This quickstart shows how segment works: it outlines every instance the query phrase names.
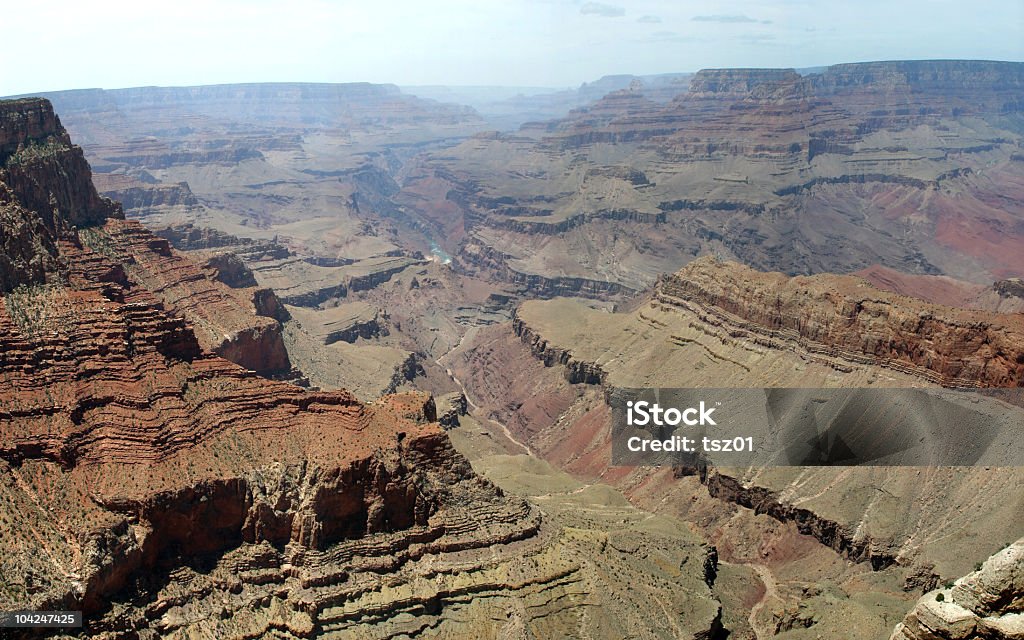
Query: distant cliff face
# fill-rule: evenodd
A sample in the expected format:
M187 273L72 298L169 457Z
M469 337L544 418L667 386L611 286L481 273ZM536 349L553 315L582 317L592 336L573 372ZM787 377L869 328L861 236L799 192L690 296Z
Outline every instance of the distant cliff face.
M695 261L676 274L664 278L657 287L656 299L672 304L691 304L698 314L710 317L709 323L728 325L734 336L747 332L768 343L794 341L810 352L870 363L919 375L939 384L951 386L1024 387L1024 322L1018 315L964 310L928 304L916 299L878 290L856 277L825 275L789 278L779 273L763 273L735 264L722 264L707 258Z
M931 93L962 93L979 89L987 91L1013 92L1024 89L1024 72L1020 63L1009 62L966 60L920 60L916 61L887 61L830 65L823 73L809 76L812 85L820 91L837 92L845 88L858 87L874 87L879 89L900 85Z
M765 84L790 84L800 81L801 76L792 69L713 69L699 71L691 80L689 89L691 93L702 93L744 95L749 95L755 87Z
M1008 62L956 60L924 60L920 61L894 61L840 64L827 67L822 73L802 76L790 69L721 69L701 70L691 79L690 94L716 94L720 96L751 97L770 95L772 89L786 86L799 87L799 95L826 98L848 97L856 93L880 95L910 103L920 103L932 109L941 109L943 100L953 102L949 108L968 109L975 113L988 111L1005 112L1020 110L1021 93L1024 89L1024 69L1020 63Z
M0 103L0 182L5 183L17 200L28 209L36 212L51 231L58 235L64 234L64 227L99 223L106 219L123 217L120 206L98 194L91 180L91 170L80 147L73 145L48 101L43 99L24 99Z
M647 99L642 89L614 92L553 122L527 124L516 134L475 138L427 159L403 182L402 203L439 226L462 222L453 232L464 238L458 259L507 281L514 270L542 282L570 276L637 290L653 285L658 273L674 272L695 257L713 253L765 270L797 274L858 271L877 264L911 274L944 275L983 285L1024 274L1024 168L1019 113L1024 104L1024 63L969 61L910 61L836 65L804 76L791 69L709 69L695 73L688 90L667 103ZM615 167L628 167L644 176L642 183L623 178ZM494 267L496 255L513 269Z
M421 122L448 123L481 123L481 117L471 108L428 101L404 93L395 85L363 83L329 84L299 83L256 83L187 87L145 87L111 90L87 90L55 92L43 94L54 102L69 122L77 120L80 114L105 110L110 115L134 121L139 113L146 112L153 125L167 117L167 112L184 107L193 119L222 118L228 121L314 127L353 127L381 124L391 125Z

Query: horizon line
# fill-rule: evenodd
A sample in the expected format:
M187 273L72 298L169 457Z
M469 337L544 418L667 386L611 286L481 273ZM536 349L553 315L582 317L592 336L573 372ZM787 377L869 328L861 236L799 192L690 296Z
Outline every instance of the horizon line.
M440 83L418 84L401 84L393 82L375 82L367 80L357 80L337 82L326 81L272 80L203 83L193 84L150 84L110 87L81 87L62 89L53 89L22 93L0 95L0 99L5 100L40 96L44 94L98 91L122 91L138 89L185 89L253 85L309 85L332 86L363 85L388 87L392 86L400 90L430 87L461 89L486 88L503 89L541 89L557 91L578 89L606 78L628 76L639 78L676 75L693 75L703 71L752 70L796 71L814 69L828 69L833 67L851 65L916 62L975 62L999 64L1024 64L1024 60L1008 60L977 58L900 58L865 60L796 66L761 67L751 66L704 67L694 71L675 71L652 73L608 73L591 80L585 80L578 84L557 86L552 85L486 84L446 84Z

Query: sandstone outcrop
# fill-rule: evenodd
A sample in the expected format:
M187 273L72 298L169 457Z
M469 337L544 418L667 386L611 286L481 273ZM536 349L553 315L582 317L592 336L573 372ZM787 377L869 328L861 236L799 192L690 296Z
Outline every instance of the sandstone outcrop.
M193 207L199 204L197 199L190 189L187 183L169 184L145 184L118 174L96 174L95 181L102 195L121 203L125 211L132 215L137 212L141 214L156 208Z
M346 298L351 292L364 291L389 280L396 274L413 265L424 264L425 260L403 256L383 256L354 262L346 262L340 265L321 266L309 261L294 257L281 260L272 260L248 263L257 281L262 286L274 289L282 303L295 306L315 307L333 298Z
M240 238L209 227L197 227L190 223L158 229L153 233L167 240L174 247L183 251L208 250L228 248L237 254L251 260L282 259L291 255L286 247L270 241L258 241L248 238Z
M62 129L60 122L50 104L44 100L25 98L27 99L4 101L0 108L0 156L5 159L32 142L44 141L49 137L57 135ZM63 142L69 142L68 138L64 137Z
M972 573L957 580L950 586L926 593L893 633L890 640L958 640L970 638L1000 640L1024 637L1024 540L1018 540L986 560Z
M4 103L0 119L0 127L4 132L0 147L0 179L10 190L21 205L37 214L52 232L59 233L61 226L92 224L111 218L124 217L120 206L99 195L91 179L91 170L80 147L73 145L48 101L40 99L26 99Z
M234 289L254 287L258 285L252 272L235 253L218 253L209 257L202 266L214 279Z

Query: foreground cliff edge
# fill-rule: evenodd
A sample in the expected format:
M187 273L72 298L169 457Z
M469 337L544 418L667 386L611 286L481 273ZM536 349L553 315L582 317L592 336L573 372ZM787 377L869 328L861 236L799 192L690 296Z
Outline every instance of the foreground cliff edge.
M721 608L710 592L715 570L714 552L687 532L643 529L619 523L620 534L589 533L585 523L570 529L476 475L438 426L433 400L425 394L402 394L364 405L348 392L313 392L268 379L210 352L218 345L200 334L201 311L176 305L166 292L168 263L199 279L159 238L123 220L119 205L96 195L88 165L44 99L0 102L0 447L1 609L81 609L89 637L384 637L427 633L468 637L621 637L638 629L651 636L712 638L720 631ZM216 286L197 287L211 304L234 304ZM663 614L652 620L641 612L651 594L660 594ZM146 264L140 254L166 257ZM159 282L156 292L140 283Z

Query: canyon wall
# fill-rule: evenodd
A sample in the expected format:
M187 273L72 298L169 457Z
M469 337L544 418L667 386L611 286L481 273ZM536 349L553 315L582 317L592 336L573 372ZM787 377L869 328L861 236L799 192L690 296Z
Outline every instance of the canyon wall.
M605 397L619 388L654 387L925 387L939 385L966 387L1020 387L1020 314L951 308L877 289L859 277L826 275L790 277L706 258L662 279L649 299L626 311L611 314L569 300L529 301L517 308L508 338L482 337L464 352L468 363L491 372L495 381L471 373L467 363L457 369L478 401L496 407L494 414L535 451L570 470L626 486L643 486L656 470L609 468L611 415ZM1018 537L1024 526L1016 510L1020 500L1011 487L1020 473L1009 469L951 468L808 468L676 469L675 483L697 477L709 496L786 523L848 558L881 569L909 570L908 584L932 584L943 577L962 575L964 558L975 537ZM650 486L638 494L654 506L677 490L669 483L661 493ZM886 507L880 510L863 487L870 484L887 492ZM971 523L945 524L971 505ZM524 353L537 362L533 368L523 360ZM535 370L539 367L555 367L551 374ZM497 353L511 364L499 366Z
M874 289L855 277L825 275L791 278L779 273L761 273L734 263L722 265L707 257L693 262L677 274L666 276L657 287L655 299L666 304L685 306L707 324L717 326L734 338L743 336L777 347L793 341L810 353L875 364L921 376L945 386L1024 387L1024 323L1019 316L944 307Z

